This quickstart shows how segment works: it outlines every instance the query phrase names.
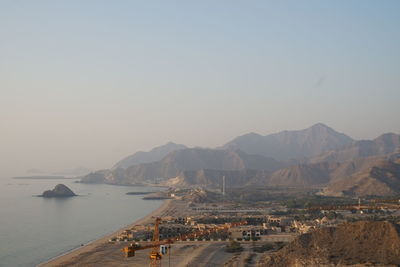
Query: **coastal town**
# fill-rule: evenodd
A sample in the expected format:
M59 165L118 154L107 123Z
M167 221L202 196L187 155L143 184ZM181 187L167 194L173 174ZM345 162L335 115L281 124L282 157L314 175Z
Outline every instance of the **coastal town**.
M262 266L263 259L268 255L278 250L301 235L329 227L334 227L348 222L369 219L381 220L389 218L400 221L399 200L373 199L369 200L353 199L353 203L322 205L315 205L304 208L297 202L297 208L292 207L293 203L277 200L268 201L261 203L246 203L242 201L234 201L230 199L221 192L213 192L198 188L190 189L171 189L145 195L148 199L159 198L165 198L164 203L157 211L128 227L108 237L89 245L89 251L82 249L75 254L58 258L42 266L76 266L80 264L96 266L103 264L110 266L153 266L174 266ZM152 252L157 260L152 261Z

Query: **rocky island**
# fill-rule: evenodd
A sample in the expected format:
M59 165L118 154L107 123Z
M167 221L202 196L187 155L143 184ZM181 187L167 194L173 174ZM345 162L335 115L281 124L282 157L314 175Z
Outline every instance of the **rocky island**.
M72 190L65 185L63 184L57 184L53 190L48 190L44 191L41 197L50 198L55 198L70 197L77 196Z

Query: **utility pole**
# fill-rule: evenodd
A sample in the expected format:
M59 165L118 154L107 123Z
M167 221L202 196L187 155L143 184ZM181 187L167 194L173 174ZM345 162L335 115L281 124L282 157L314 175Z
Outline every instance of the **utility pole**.
M223 181L222 186L222 193L225 198L225 176L222 177L223 180L222 183Z
M225 203L225 176L223 176L222 179L222 204L224 207Z

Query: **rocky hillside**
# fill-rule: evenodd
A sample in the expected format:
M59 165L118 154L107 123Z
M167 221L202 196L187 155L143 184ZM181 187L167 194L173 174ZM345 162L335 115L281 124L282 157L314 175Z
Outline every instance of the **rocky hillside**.
M341 163L329 162L294 165L282 168L282 164L274 160L260 156L248 155L239 151L203 149L187 149L171 153L161 161L136 165L126 169L104 170L92 173L82 178L83 183L134 184L159 183L164 185L176 187L197 187L220 188L222 184L222 177L225 176L227 187L237 187L251 185L291 187L318 187L322 189L322 194L332 196L341 196L392 195L400 193L400 177L399 162L400 154L394 154L375 157L361 158L351 161Z
M188 148L184 145L178 144L172 143L174 142L170 142L162 146L157 147L148 152L144 152L140 151L133 154L121 160L114 165L112 169L123 168L125 169L131 166L132 166L145 163L155 162L160 160L170 153L179 150Z
M293 131L285 131L278 133L265 136L253 133L248 134L238 137L224 145L223 148L231 148L238 149L246 153L251 154L262 155L268 157L272 157L279 160L302 159L317 156L325 152L342 148L352 143L353 139L344 134L337 132L324 124L318 123L311 127L303 130Z
M268 171L243 169L243 170L230 171L212 170L202 169L195 171L185 171L181 172L178 176L167 181L165 183L166 186L180 187L194 187L217 188L222 188L222 177L225 177L225 183L226 187L239 187L249 185L262 185L268 178L270 174Z
M282 167L281 163L273 159L257 155L249 155L240 151L193 148L175 151L169 154L160 161L132 166L126 169L117 169L106 171L99 171L88 175L82 178L82 182L95 183L127 184L131 184L151 182L161 182L176 177L185 171L196 171L206 169L210 170L233 171L249 169L274 171Z
M396 195L400 193L400 158L390 158L383 160L377 160L367 168L365 168L360 171L356 172L348 177L345 177L329 184L323 191L323 195L338 196L346 195L353 196L363 196L372 195L383 196Z
M359 158L374 156L379 156L397 152L400 148L400 135L395 134L391 133L386 133L373 140L365 140L357 141L348 146L338 150L329 151L311 159L310 162L343 162L350 161Z
M321 185L325 185L329 183L331 179L332 173L338 165L336 164L320 163L318 164L300 164L281 169L273 173L269 179L268 184L275 186L300 186Z
M379 174L380 181L389 181L387 177L392 177L392 182L386 186L389 188L397 186L395 177L400 176L396 173L397 169L397 163L391 159L393 155L389 157L384 156L376 157L363 158L348 162L342 163L332 163L328 162L311 164L300 164L282 168L274 172L263 170L248 169L244 168L239 170L225 170L227 171L205 169L185 171L182 172L176 177L167 181L165 185L177 187L193 186L214 187L221 188L222 182L222 177L225 176L226 186L231 187L237 187L249 185L275 186L288 187L316 187L325 188L325 195L343 195L342 189L342 184L349 185L355 185L357 181L350 178L355 177L359 177L360 173L370 174L376 176ZM354 195L365 195L369 191L361 190L355 190ZM366 189L367 183L359 181ZM381 191L385 192L392 195L393 191ZM376 186L378 182L375 182L371 184Z
M283 248L271 256L268 256L262 261L261 266L280 267L294 266L298 267L315 266L344 266L362 264L357 266L365 266L371 264L390 266L396 266L400 265L400 226L385 222L360 221L362 222L348 223L341 224L337 227L329 227L320 229L300 236Z
M268 180L268 185L277 186L323 186L344 180L358 172L364 171L389 160L392 155L384 156L363 158L359 158L354 160L340 163L332 162L328 162L304 164L298 164L286 167L274 172Z

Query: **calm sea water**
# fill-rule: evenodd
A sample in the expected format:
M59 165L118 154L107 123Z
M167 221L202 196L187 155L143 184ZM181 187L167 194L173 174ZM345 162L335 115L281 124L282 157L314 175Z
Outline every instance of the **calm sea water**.
M163 203L159 200L142 200L143 196L125 195L128 191L153 191L158 189L146 187L128 187L105 185L93 185L76 183L72 180L36 180L4 178L0 180L0 267L33 266L73 249L100 237L113 232L144 216L157 208ZM63 183L72 189L79 197L63 199L48 199L32 196L41 194L45 190L54 188L58 183Z

